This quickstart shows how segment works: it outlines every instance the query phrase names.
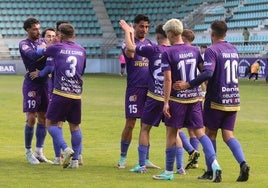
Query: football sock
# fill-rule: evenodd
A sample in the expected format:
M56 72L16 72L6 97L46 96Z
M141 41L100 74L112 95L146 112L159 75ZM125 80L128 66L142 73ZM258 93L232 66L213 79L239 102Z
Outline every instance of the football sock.
M41 148L43 148L44 142L46 135L47 132L46 129L45 125L38 123L37 122L36 135L36 147Z
M63 150L65 150L68 146L65 141L63 137L63 135L61 130L62 129L56 126L58 125L51 125L48 129L49 134L50 134L53 139L53 143L55 141L56 144Z
M243 162L244 160L245 162L245 158L243 153L242 148L238 140L234 138L230 138L232 139L229 139L226 143L232 152L235 158L239 164Z
M177 150L176 155L176 159L177 169L179 169L183 167L184 165L183 166L184 161L183 148L184 147L177 147L176 150Z
M74 150L74 154L72 159L75 160L77 160L79 155L81 144L82 139L82 135L80 129L76 130L75 130L71 132L71 137L72 149Z
M149 160L149 156L150 146L150 142L149 145L147 147L147 152L146 159Z
M204 154L205 154L206 162L207 164L211 164L207 166L209 171L209 168L213 162L216 158L216 154L215 152L212 144L211 141L207 135L203 135L199 140L203 148Z
M79 155L82 155L82 142L81 140L81 145L79 153Z
M122 139L121 144L121 155L122 157L126 157L127 153L130 143L131 142L123 141Z
M199 140L197 138L193 137L191 138L190 139L190 143L193 148L198 151L199 149Z
M55 156L56 157L60 157L61 155L61 149L59 145L58 145L54 139L53 140L53 145ZM60 132L62 133L60 134L63 134L62 129L61 127L58 127Z
M171 147L166 149L166 170L169 171L173 171L173 167L174 163L177 150L177 146L173 146Z
M29 126L29 125L26 124L25 127L24 131L25 137L25 147L26 149L30 149L31 148L31 144L34 132L34 128Z
M138 147L139 160L139 164L140 166L144 166L145 164L146 158L148 151L148 146L140 145Z
M179 132L179 135L181 139L183 147L188 153L195 151L194 150L193 146L191 145L187 137L184 132L180 131L182 132Z
M216 140L211 140L215 153L217 153Z

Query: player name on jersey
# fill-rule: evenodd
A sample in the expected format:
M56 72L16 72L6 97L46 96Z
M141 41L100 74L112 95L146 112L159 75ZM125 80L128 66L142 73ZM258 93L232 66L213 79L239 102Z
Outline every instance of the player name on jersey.
M67 54L76 55L83 56L83 52L81 51L67 50L61 50L60 53L62 54L66 54L69 55Z

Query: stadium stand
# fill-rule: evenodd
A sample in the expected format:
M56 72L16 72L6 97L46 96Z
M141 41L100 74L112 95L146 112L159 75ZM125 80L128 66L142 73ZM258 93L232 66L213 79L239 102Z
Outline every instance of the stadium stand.
M199 46L203 44L210 44L209 31L210 23L217 19L222 19L227 8L231 9L233 13L233 17L227 22L229 28L228 35L226 39L236 45L241 56L256 56L265 55L268 48L268 38L267 34L268 24L268 11L267 0L232 0L228 1L222 0L149 0L145 2L144 0L57 0L53 1L25 0L1 0L0 5L0 36L1 40L0 45L0 59L19 59L18 46L18 42L25 37L25 32L22 28L23 21L32 15L41 21L42 28L55 26L56 21L61 20L69 21L76 27L76 40L86 49L88 58L104 59L105 58L117 58L121 51L121 44L123 40L123 33L118 23L120 19L124 19L128 22L132 22L135 15L141 13L148 14L151 20L149 39L150 38L154 40L154 28L157 24L162 23L171 18L177 18L182 20L186 28L190 28L195 32L196 36L193 44ZM248 27L251 34L248 46L243 46L242 27Z
M265 21L268 19L268 10L267 1L259 0L251 0L243 1L227 1L220 5L216 6L206 7L205 15L204 20L200 22L194 26L194 30L196 33L196 38L193 44L198 45L206 44L210 44L208 32L209 32L210 23L217 19L224 19L224 15L226 8L232 8L233 16L227 23L229 30L226 39L227 40L232 43L235 44L239 52L242 57L262 56L266 55L267 47L267 39L266 35L267 29L267 25ZM249 45L244 47L243 43L242 30L245 26L249 29L250 33Z

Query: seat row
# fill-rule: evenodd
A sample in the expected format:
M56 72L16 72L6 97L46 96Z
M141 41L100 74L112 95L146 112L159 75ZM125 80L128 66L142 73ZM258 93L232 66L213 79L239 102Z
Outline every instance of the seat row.
M20 2L22 1L16 2L11 2L9 1L5 2L1 1L0 5L0 9L23 9L28 10L26 9L33 10L37 7L41 8L42 9L46 9L57 8L61 9L70 8L76 8L80 9L87 8L92 9L93 7L90 1L83 1L79 0L79 1L74 0L65 2L63 1L59 2L53 1L55 2L41 1L37 0L33 1L27 0L29 1Z
M227 25L229 29L240 28L249 27L247 28L257 27L261 24L261 20L248 20L246 21L233 21L227 22ZM194 30L195 31L199 31L206 30L210 28L210 23L202 23L204 24L199 24L195 25Z

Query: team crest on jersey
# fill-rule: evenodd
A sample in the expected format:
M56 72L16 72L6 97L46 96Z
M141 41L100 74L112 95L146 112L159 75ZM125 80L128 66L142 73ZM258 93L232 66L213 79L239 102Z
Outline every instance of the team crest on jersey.
M29 91L28 93L28 97L32 97L32 98L36 97L36 92L34 91Z
M148 64L149 63L149 59L145 57L142 57L142 62Z
M28 49L30 47L28 45L24 44L22 46L22 50L24 51Z
M133 95L129 97L129 101L132 102L136 102L137 100L137 95Z

